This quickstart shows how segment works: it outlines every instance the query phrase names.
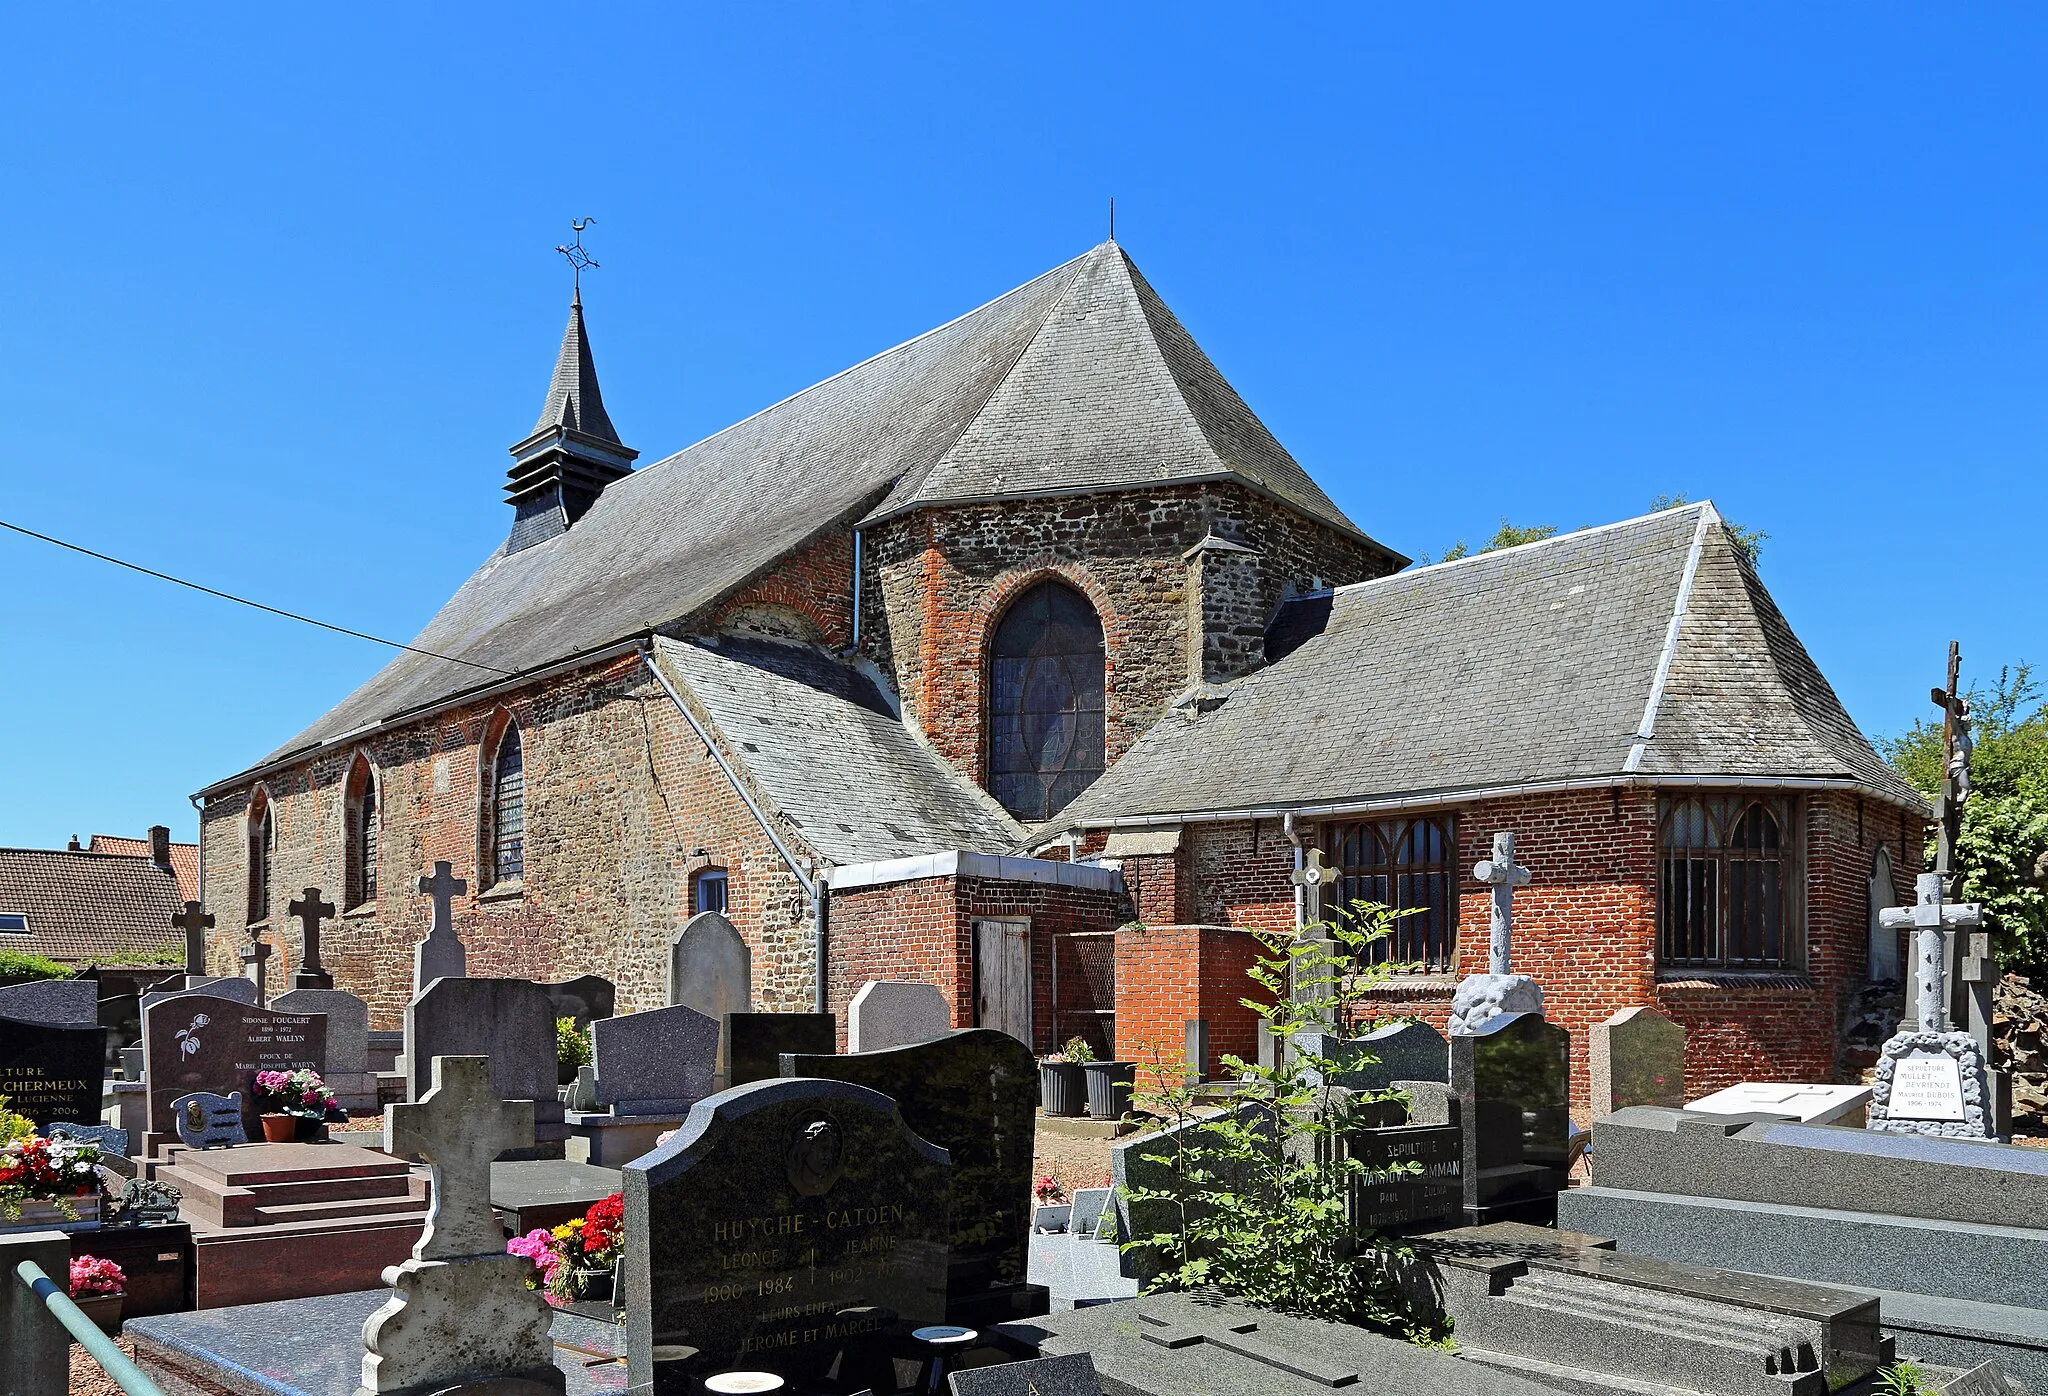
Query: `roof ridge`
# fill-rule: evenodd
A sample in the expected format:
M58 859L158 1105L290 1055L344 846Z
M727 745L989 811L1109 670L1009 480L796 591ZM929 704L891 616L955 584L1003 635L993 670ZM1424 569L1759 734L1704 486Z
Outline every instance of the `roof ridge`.
M1654 739L1657 720L1674 658L1688 612L1692 591L1711 525L1720 517L1709 501L1705 502L1698 519L1678 586L1674 594L1673 610L1653 674L1643 713L1621 767L1625 773L1638 771L1649 742Z
M1720 517L1710 500L1700 500L1600 525L1594 525L1503 548L1486 550L1462 557L1405 569L1399 572L1331 588L1327 594L1338 595L1485 560L1497 559L1505 555L1641 524L1664 515L1692 509L1705 509Z
M1033 277L936 326L877 352L828 376L798 389L742 418L634 471L628 480L644 477L653 470L739 429L811 391L844 378L869 365L948 330L1033 285L1079 265L1098 249L1092 249ZM1071 279L1052 304L1057 305L1071 286ZM609 487L614 489L627 482L622 480Z

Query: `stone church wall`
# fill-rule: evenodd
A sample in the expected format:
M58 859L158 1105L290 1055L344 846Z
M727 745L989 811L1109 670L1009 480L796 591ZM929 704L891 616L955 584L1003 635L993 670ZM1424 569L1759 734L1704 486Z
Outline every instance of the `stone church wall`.
M1239 487L1219 484L922 510L869 531L864 538L863 650L895 674L899 692L936 748L971 780L985 781L985 655L991 634L1012 600L1045 576L1059 576L1090 597L1103 619L1108 656L1108 757L1114 761L1201 674L1190 672L1188 566L1181 556L1215 528L1257 550L1262 617L1270 618L1287 589L1364 579L1387 568L1364 544ZM1234 568L1230 585L1218 599L1217 646L1242 647L1243 578Z
M412 947L426 933L429 901L412 890L415 878L441 858L471 885L454 910L472 974L559 980L592 971L616 980L621 1012L665 1003L668 940L688 916L689 872L706 864L729 869L730 914L753 946L758 1007L806 1009L812 999L812 950L808 900L727 780L636 655L596 669L552 679L499 699L443 713L265 778L276 815L271 932L273 985L299 961L299 926L283 910L302 887L317 884L339 905L343 886L343 783L356 749L366 752L378 772L383 801L379 898L372 907L347 911L323 933L323 959L340 986L366 996L378 1027L398 1027L411 990ZM500 707L520 722L526 778L525 874L517 890L480 887L482 743ZM232 973L236 951L246 943L246 814L250 794L245 791L208 803L201 826L209 907L220 919L210 952L215 969Z

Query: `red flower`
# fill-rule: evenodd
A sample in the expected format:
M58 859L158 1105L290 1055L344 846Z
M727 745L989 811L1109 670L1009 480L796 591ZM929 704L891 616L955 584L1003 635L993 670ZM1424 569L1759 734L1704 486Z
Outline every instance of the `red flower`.
M586 1251L609 1251L619 1241L623 1222L623 1194L615 1193L591 1205L586 1214L583 1242Z

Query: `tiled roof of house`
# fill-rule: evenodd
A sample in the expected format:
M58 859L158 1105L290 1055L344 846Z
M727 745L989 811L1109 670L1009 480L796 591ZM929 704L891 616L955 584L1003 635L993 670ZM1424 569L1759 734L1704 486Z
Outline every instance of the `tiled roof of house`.
M947 850L1008 854L1024 832L988 795L953 769L906 725L878 686L866 674L814 646L792 641L721 636L680 641L656 639L655 655L662 672L709 725L748 785L811 849L834 864L861 863Z
M149 857L102 852L35 849L0 849L0 915L26 915L28 934L0 933L0 948L76 962L122 963L124 958L150 954L183 943L182 933L172 927L170 918L181 910L183 898L176 877L155 865Z
M184 900L198 900L199 846L195 843L171 842L170 847L170 862ZM149 839L93 834L90 839L87 851L146 857L150 855Z
M682 620L735 590L827 526L943 503L1002 496L1067 493L1223 478L1274 496L1307 516L1363 538L1258 421L1114 244L1108 242L954 321L871 358L606 487L589 512L558 538L488 559L416 638L415 647L515 674L531 672ZM497 681L485 671L414 653L404 653L260 766ZM595 404L594 378L579 400Z
M1576 781L1737 778L1853 781L1893 801L1924 811L1923 799L1874 752L1802 647L1710 504L1700 504L1362 583L1288 605L1272 632L1277 662L1235 683L1213 711L1168 714L1053 822L1038 832L1221 811L1279 811Z

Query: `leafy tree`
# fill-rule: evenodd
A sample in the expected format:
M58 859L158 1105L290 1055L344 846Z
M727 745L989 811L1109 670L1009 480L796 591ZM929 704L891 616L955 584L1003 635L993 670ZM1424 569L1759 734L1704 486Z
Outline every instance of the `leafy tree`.
M51 979L71 978L72 970L62 963L39 955L13 951L0 950L0 985Z
M1367 1165L1342 1146L1344 1134L1370 1121L1373 1106L1406 1099L1400 1091L1349 1091L1330 1083L1354 1062L1324 1057L1303 1034L1355 1019L1370 991L1397 967L1384 964L1361 967L1366 946L1390 933L1398 914L1379 904L1356 902L1319 927L1329 938L1258 931L1261 953L1248 973L1262 993L1242 1001L1264 1019L1275 1041L1277 1066L1266 1067L1225 1056L1225 1068L1248 1083L1222 1114L1202 1120L1194 1093L1194 1069L1156 1054L1152 1065L1160 1083L1143 1101L1175 1121L1160 1153L1145 1156L1170 1174L1166 1187L1123 1189L1128 1201L1165 1204L1169 1227L1122 1241L1124 1249L1147 1248L1166 1262L1150 1289L1211 1290L1282 1311L1372 1326L1426 1339L1436 1336L1432 1320L1414 1313L1400 1280L1413 1252L1393 1241L1354 1231L1349 1200ZM1389 1171L1420 1172L1412 1162Z
M1770 536L1767 532L1744 527L1723 515L1722 521L1728 532L1732 543L1745 557L1753 568L1760 564L1762 545ZM1651 502L1649 511L1653 513L1679 507L1692 502L1685 493L1658 495Z
M1482 554L1550 538L1559 533L1555 525L1515 526L1503 517L1496 532L1488 543L1476 551ZM1475 554L1464 539L1460 539L1438 560L1447 562L1461 559ZM1427 564L1430 560L1425 556L1422 561Z
M1962 898L1983 905L1988 926L1997 933L2001 960L2019 969L2048 969L2048 852L2048 706L2028 664L2001 670L1994 687L1970 689L1973 744L1970 767L1973 788L1955 855ZM1940 793L1943 765L1942 723L1923 719L1907 732L1880 743L1885 756L1908 781L1931 798Z

